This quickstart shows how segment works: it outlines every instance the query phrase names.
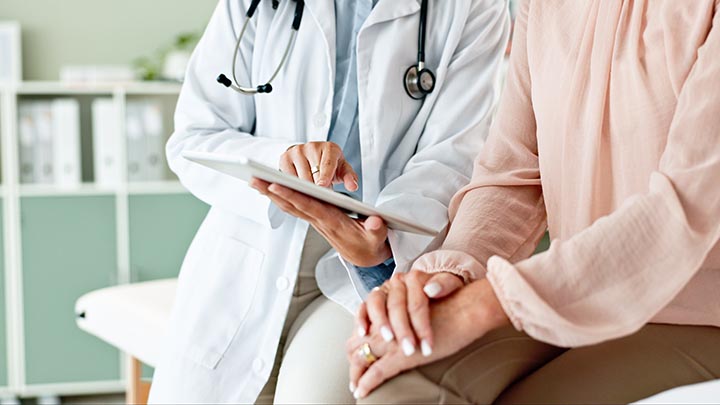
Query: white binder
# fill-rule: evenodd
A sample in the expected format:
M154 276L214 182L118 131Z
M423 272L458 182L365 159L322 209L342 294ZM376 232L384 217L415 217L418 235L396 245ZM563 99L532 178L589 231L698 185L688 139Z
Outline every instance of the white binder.
M34 183L35 179L34 159L35 157L36 135L35 120L33 110L33 106L28 102L21 102L18 107L19 143L19 158L20 182L23 184L29 184Z
M145 106L144 111L145 147L144 163L146 166L146 172L147 180L152 181L162 181L165 177L165 161L164 157L165 131L163 120L163 105L159 102L148 101Z
M55 177L55 184L62 186L78 186L81 182L80 124L79 121L79 102L75 99L66 98L53 100L52 104L53 152L53 170Z
M54 181L53 158L53 127L52 104L50 101L30 101L35 125L35 139L33 164L34 170L34 184L52 184Z
M120 138L120 114L112 99L108 98L99 98L93 101L92 109L94 163L94 172L96 184L102 186L115 186L119 184L121 179L121 169L119 165L118 156Z
M145 157L145 143L144 116L145 103L140 101L128 101L126 109L126 131L127 153L127 165L128 181L134 182L147 180L147 166L144 161Z

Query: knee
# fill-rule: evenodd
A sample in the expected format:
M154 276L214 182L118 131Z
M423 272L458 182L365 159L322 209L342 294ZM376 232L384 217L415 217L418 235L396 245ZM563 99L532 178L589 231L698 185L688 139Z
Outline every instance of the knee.
M469 402L442 386L426 378L422 373L417 370L413 370L399 375L392 379L387 381L377 388L366 397L357 401L358 404L435 404L441 403L446 404L468 404Z

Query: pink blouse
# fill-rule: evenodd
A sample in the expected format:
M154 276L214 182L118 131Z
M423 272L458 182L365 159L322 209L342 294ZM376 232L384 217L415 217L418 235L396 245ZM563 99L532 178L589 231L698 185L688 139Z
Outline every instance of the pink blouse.
M468 281L487 277L515 327L544 342L566 347L586 345L631 334L648 322L720 326L720 15L717 0L676 1L543 0L525 2L517 21L508 79L498 114L488 140L476 162L472 182L454 197L449 211L453 222L442 249L422 256L413 268L431 272L447 270L461 275ZM547 228L553 240L549 251L529 257Z

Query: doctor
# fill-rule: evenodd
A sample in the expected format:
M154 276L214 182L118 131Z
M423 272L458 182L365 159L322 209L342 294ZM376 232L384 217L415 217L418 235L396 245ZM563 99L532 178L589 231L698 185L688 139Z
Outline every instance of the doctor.
M164 356L155 374L150 402L161 403L271 401L278 381L277 402L351 402L344 345L353 321L352 315L369 291L394 272L402 272L431 245L433 238L388 230L379 218L356 221L342 215L337 209L273 185L255 181L253 186L182 159L181 152L191 150L245 156L319 184L336 187L384 210L396 212L441 230L447 223L447 206L454 193L469 181L473 159L484 142L496 97L495 81L510 28L505 0L456 0L449 2L418 0L253 0L221 0L192 58L176 111L176 130L167 145L168 162L183 184L212 208L189 249L181 273Z

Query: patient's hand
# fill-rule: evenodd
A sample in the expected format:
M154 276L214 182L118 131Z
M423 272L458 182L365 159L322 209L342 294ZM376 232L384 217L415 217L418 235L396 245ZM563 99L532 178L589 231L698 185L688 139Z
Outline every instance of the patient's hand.
M375 325L379 328L381 335L386 341L397 340L406 355L410 356L419 348L424 355L428 356L432 353L433 337L430 319L430 300L443 298L451 294L464 285L460 277L448 272L430 273L417 270L413 270L406 274L397 273L381 287L374 289L359 309L356 319L358 333L362 336L370 329L370 325Z
M397 340L387 342L381 335L379 327L372 325L368 336L362 337L355 335L348 340L347 353L350 363L350 374L351 388L356 398L363 398L382 383L402 372L449 356L459 351L489 331L510 323L487 279L481 280L470 284L448 298L430 303L431 326L435 337L435 345L432 354L425 356L416 351L412 356L406 356ZM372 353L378 360L369 365L361 350L364 343L368 343Z

